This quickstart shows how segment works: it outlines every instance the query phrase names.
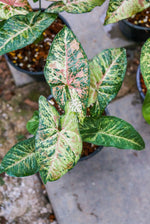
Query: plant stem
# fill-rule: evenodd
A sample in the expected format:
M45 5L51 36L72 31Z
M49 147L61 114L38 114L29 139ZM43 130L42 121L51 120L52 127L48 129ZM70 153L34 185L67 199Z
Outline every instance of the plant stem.
M41 11L41 0L39 0L39 8Z

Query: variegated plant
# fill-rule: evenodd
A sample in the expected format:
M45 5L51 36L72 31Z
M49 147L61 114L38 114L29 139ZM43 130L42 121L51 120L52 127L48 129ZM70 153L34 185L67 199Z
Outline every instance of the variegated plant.
M52 22L56 19L58 13L64 11L71 13L82 13L89 12L97 6L100 6L106 1L104 0L53 0L49 7L45 11L41 12L40 10L36 12L35 11L31 12L32 10L27 0L0 0L0 56L11 51L19 49L24 47L32 43L41 36L42 32L48 27L50 26ZM123 19L131 16L136 13L141 11L146 8L150 6L150 0L110 0L105 21L105 24L116 22ZM41 0L39 0L39 9L41 9Z
M111 49L105 50L95 57L89 62L81 45L71 30L65 26L55 38L52 44L47 60L44 73L47 81L51 88L51 91L57 102L64 112L61 116L54 106L42 95L39 100L39 113L36 111L27 125L28 131L34 135L31 139L26 140L16 144L5 156L1 164L1 170L12 176L24 176L32 174L39 171L43 182L52 181L56 180L73 168L80 158L82 150L83 141L98 145L128 149L142 150L144 147L144 142L142 138L134 128L128 123L119 118L112 116L106 116L102 113L111 100L115 98L120 88L123 81L126 69L126 53L125 49ZM90 110L90 116L85 113Z
M52 44L44 71L46 79L51 88L52 93L60 107L64 110L64 114L60 115L53 105L50 104L45 97L41 96L39 100L39 112L35 112L32 118L27 125L27 129L34 137L16 144L11 148L4 158L0 166L0 173L5 172L9 175L17 177L31 175L39 171L44 182L57 180L59 178L75 166L79 159L82 151L82 141L89 142L97 145L112 146L119 148L140 150L144 148L144 143L142 138L132 126L126 122L116 117L102 115L104 110L111 100L115 98L121 86L125 74L126 66L126 54L124 49L109 49L102 52L89 61L81 45L71 30L65 27L56 37ZM64 11L71 13L82 13L89 12L97 6L101 6L106 0L53 0L53 2L44 12L32 10L27 0L0 0L0 55L19 49L27 45L32 43L41 36L42 32L57 18L57 13ZM112 23L131 16L136 13L150 6L150 0L110 0L105 22L105 24ZM90 110L90 117L86 116L86 110ZM39 0L39 10L41 7L41 0Z
M141 71L144 81L145 84L147 88L147 90L143 105L142 107L142 111L144 119L146 120L149 125L150 123L150 37L143 46L142 48L140 60L140 65Z

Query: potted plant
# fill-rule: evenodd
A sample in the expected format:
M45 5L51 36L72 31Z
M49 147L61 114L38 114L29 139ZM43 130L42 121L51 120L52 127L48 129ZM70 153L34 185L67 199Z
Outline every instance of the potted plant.
M16 69L20 72L25 73L32 76L32 77L39 78L43 78L44 72L44 68L50 47L55 36L66 24L69 28L69 25L63 17L59 15L55 20L42 34L38 39L31 44L24 47L20 49L5 54L5 57L8 63L9 63Z
M136 41L146 41L147 39L150 35L150 7L138 13L127 19L120 21L119 22L119 27L122 33L129 39Z
M137 73L138 83L137 81L138 87L139 85L141 89L140 93L140 95L142 91L142 96L144 103L143 101L142 109L142 113L144 118L149 125L150 123L150 70L149 66L150 54L150 37L145 43L142 48L140 60L140 66ZM139 80L140 75L142 76L143 80L143 82L141 85L140 78ZM142 87L143 84L144 90L141 88ZM141 70L141 74L140 74L140 70Z
M79 159L82 151L82 142L88 142L96 145L111 146L124 149L129 149L142 150L144 147L144 142L142 138L134 128L128 123L119 118L112 116L107 116L103 115L103 111L112 99L114 99L120 88L126 71L126 54L125 49L111 49L105 50L95 57L89 62L81 45L71 30L65 26L56 36L51 46L44 71L45 77L51 88L52 95L63 112L62 116L50 102L42 95L39 100L39 116L37 111L28 125L28 129L34 136L13 146L3 159L1 165L1 172L5 171L8 175L18 177L31 175L39 171L43 182L52 181L59 179L63 175L75 166ZM87 116L87 110L91 113Z

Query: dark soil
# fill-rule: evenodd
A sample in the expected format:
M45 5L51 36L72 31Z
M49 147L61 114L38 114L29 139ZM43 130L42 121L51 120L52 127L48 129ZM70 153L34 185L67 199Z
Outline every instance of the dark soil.
M150 25L150 7L146 9L139 13L138 13L127 20L133 24L143 27L148 27L149 29Z
M53 22L49 28L48 28L43 32L42 39L40 42L36 43L34 43L23 48L9 53L7 54L10 59L13 63L15 65L24 70L32 72L42 72L44 69L49 50L53 40L58 32L64 27L64 22L59 18Z

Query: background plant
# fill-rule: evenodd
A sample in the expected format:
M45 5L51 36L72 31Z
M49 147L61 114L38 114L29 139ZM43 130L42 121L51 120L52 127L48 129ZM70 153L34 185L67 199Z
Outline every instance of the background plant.
M89 142L97 145L112 146L119 148L140 150L144 148L144 143L142 138L130 124L116 117L110 116L103 116L102 113L111 100L114 99L120 88L126 71L126 54L125 49L111 49L105 50L90 61L88 61L87 57L81 45L71 30L65 26L56 36L52 44L47 60L44 72L47 81L51 88L52 93L60 107L64 110L64 114L60 115L53 105L51 105L43 95L39 100L39 117L36 111L27 126L30 132L36 136L21 142L12 147L3 159L1 164L2 170L9 175L18 177L31 175L39 171L43 182L52 181L56 180L73 168L80 158L82 150L82 141ZM88 108L90 108L91 117L86 116L86 112Z
M140 61L140 65L141 71L144 81L145 84L147 88L147 91L142 108L142 110L143 116L147 123L150 124L150 37L145 43L142 48Z
M51 25L52 22L56 19L59 12L66 11L70 13L83 13L91 11L94 7L102 5L106 0L88 0L72 1L66 0L60 1L54 0L54 3L49 6L44 12L39 11L33 12L27 0L12 0L8 1L4 0L0 0L0 21L1 19L0 26L0 55L22 48L34 42L38 38L39 38L44 30ZM112 23L131 16L138 12L139 12L146 8L150 6L150 2L147 0L138 1L140 0L118 0L116 1L110 0L109 5L106 16L105 23L106 24ZM39 9L41 9L41 0L39 0Z

